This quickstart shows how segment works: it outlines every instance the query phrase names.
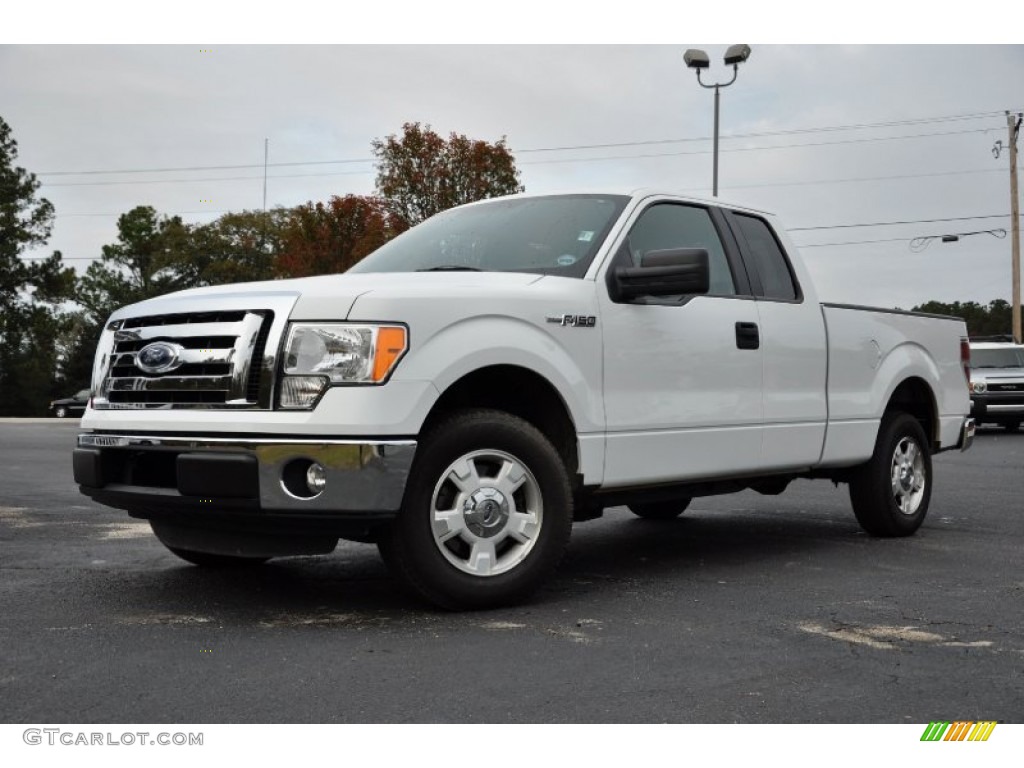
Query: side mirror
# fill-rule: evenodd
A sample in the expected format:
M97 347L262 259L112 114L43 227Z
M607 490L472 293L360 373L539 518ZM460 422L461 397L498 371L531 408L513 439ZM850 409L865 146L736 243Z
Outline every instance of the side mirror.
M640 267L616 267L609 285L614 301L628 301L643 296L657 297L662 296L708 294L710 287L709 258L707 250L702 248L675 248L648 252L642 258Z

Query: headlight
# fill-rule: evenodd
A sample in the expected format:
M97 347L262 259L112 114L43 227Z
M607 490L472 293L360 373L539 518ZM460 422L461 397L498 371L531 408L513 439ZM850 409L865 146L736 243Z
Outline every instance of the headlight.
M972 392L979 394L983 393L987 391L987 386L986 382L982 381L978 381L976 382L972 382L971 387Z
M407 348L408 335L404 326L347 324L293 323L289 328L285 346L283 365L284 378L281 389L281 406L285 408L307 408L312 406L326 388L332 384L378 384L385 381Z

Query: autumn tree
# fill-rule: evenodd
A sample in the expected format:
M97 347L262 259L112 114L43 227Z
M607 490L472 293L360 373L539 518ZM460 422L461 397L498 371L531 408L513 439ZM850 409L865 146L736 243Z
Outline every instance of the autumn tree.
M275 278L275 262L282 249L284 231L292 215L292 210L280 207L267 211L243 211L226 213L211 223L192 227L189 237L189 260L183 267L190 280L197 285L210 285L270 279Z
M280 276L296 277L343 272L406 228L404 222L395 215L386 201L373 197L347 195L343 197L334 196L326 204L309 202L292 210L282 236L281 251L277 261L277 271Z
M56 340L63 322L59 306L73 291L73 270L65 267L59 252L40 260L24 259L24 252L46 244L53 226L54 210L51 202L37 195L40 184L35 175L16 165L18 150L9 125L0 117L0 415L42 415L53 392L54 373L57 365Z
M514 159L504 138L494 143L471 139L453 132L446 141L430 128L417 122L403 124L401 136L392 135L372 142L372 149L378 163L376 183L378 195L389 200L396 214L412 226L442 211L465 203L524 191Z

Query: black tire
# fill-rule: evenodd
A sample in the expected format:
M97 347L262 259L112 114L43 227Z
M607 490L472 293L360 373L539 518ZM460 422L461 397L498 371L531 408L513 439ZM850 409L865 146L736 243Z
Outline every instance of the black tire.
M920 527L928 511L932 482L932 464L928 441L920 422L909 414L890 410L882 419L872 459L855 470L849 484L850 499L857 519L864 531L873 536L882 537L910 536ZM915 458L908 460L912 450Z
M400 513L377 544L392 574L416 595L439 607L450 610L491 608L520 602L532 594L555 570L567 546L571 530L573 504L568 472L558 451L535 426L517 417L496 410L476 409L456 412L430 429L420 442ZM469 470L456 486L456 464ZM502 474L515 475L519 482L502 480Z
M1012 433L1018 431L1020 427L1021 421L1011 421L1003 424L1005 430Z
M57 406L54 411L54 416L57 418L65 418L67 415L67 408L64 406Z
M183 560L198 566L212 568L229 568L248 567L261 565L268 561L270 557L248 557L214 554L172 547L166 545L168 550Z
M683 514L689 506L691 499L687 498L670 501L665 501L629 504L628 509L634 514L641 518L653 520L672 520Z

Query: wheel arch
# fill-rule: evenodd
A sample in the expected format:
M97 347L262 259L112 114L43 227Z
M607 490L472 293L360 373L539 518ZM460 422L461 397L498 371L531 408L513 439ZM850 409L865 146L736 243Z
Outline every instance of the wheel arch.
M536 371L514 364L499 364L481 367L463 375L446 388L431 408L424 423L423 430L427 431L447 415L459 410L478 407L499 410L521 418L539 429L552 443L561 456L571 477L581 473L580 448L575 424L570 409L554 384Z
M897 410L907 413L917 419L921 424L929 443L929 448L933 450L940 440L937 401L933 390L929 383L919 376L909 376L895 386L889 396L884 411L886 413Z

